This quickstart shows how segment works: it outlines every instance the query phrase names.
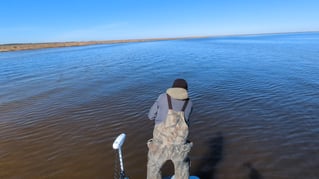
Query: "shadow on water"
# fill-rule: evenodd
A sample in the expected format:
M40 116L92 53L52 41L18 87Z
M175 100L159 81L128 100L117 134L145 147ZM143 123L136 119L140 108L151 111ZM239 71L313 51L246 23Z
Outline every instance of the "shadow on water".
M195 175L201 178L206 179L214 179L214 178L216 174L216 168L218 164L223 158L223 157L224 138L221 132L218 132L217 135L208 142L209 149L204 158L200 163L198 167L195 171Z
M248 162L244 163L243 166L249 170L248 178L251 179L263 179L263 178L259 171L255 168L254 168L252 164Z

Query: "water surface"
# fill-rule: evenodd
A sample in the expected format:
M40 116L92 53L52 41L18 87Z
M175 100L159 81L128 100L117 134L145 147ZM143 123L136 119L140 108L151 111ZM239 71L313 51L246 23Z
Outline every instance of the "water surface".
M114 178L114 167L118 171L116 155L112 148L113 141L118 134L124 132L128 135L123 149L126 172L131 178L146 178L146 170L147 154L146 141L152 137L153 123L147 119L147 112L158 95L170 87L175 78L185 78L189 83L189 92L194 104L194 110L191 117L190 139L195 143L190 155L192 163L191 174L207 178L270 178L274 179L291 178L319 178L319 49L319 33L298 33L296 34L263 35L133 43L50 49L0 53L0 178ZM163 169L163 175L173 174L172 163L167 163Z

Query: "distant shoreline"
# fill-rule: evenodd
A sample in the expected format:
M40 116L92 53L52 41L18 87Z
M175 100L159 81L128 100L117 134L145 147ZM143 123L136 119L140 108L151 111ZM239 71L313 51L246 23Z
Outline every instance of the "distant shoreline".
M319 31L308 31L306 32L292 32L270 33L248 34L221 35L203 36L186 37L166 38L157 38L139 39L117 40L92 41L66 42L59 42L37 43L26 43L4 44L0 44L0 52L20 51L23 50L31 50L49 48L70 47L91 45L108 44L124 43L141 42L159 41L168 40L173 40L192 39L207 38L218 37L222 37L243 36L262 35L283 34L304 33L314 33Z
M97 41L93 41L73 42L58 42L38 43L22 43L10 44L6 44L0 45L0 52L18 51L23 50L32 50L36 49L53 48L66 47L85 46L89 45L108 44L122 43L139 42L155 41L160 40L173 40L177 38L163 38L161 39L142 39L122 40L113 40Z

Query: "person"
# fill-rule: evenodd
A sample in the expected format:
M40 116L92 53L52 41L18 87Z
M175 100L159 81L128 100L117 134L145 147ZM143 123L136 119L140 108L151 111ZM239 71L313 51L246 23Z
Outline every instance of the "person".
M189 162L188 155L194 143L188 141L189 128L188 130L189 119L193 106L192 102L189 98L188 93L188 85L185 79L176 79L173 83L172 87L167 89L166 92L160 95L152 106L148 114L148 118L155 121L155 124L153 132L153 138L147 141L148 150L147 175L147 179L161 179L161 166L168 160L173 161L175 173L173 178L178 179L189 179Z

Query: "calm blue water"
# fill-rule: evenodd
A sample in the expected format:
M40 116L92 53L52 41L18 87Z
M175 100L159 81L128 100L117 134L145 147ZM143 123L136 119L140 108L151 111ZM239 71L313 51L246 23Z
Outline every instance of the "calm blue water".
M196 39L103 45L0 53L0 178L113 178L116 156L111 146L116 136L124 131L128 135L124 148L124 161L127 174L132 178L145 178L147 155L146 140L152 137L153 123L147 119L146 115L150 107L158 95L170 87L175 78L184 78L188 81L190 95L194 103L194 109L191 119L191 140L195 143L190 156L192 162L191 173L206 178L252 178L253 174L257 178L319 178L319 33L298 33L294 34L263 35ZM163 169L163 175L172 174L172 164L168 163Z

